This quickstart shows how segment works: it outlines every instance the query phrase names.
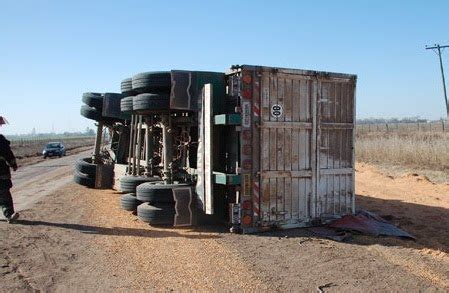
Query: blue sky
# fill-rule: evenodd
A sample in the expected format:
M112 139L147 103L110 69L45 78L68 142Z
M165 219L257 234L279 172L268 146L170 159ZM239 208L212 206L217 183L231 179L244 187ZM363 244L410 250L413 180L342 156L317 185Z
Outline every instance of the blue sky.
M29 133L34 126L38 132L83 130L94 123L79 116L82 93L88 91L119 92L121 79L143 71L179 69L225 71L233 64L251 64L352 73L358 74L357 103L357 118L418 116L434 119L446 116L438 62L435 54L424 49L426 44L449 44L449 1L43 1L0 0L0 115L6 116L10 123L0 131L7 134ZM449 77L449 48L443 58Z

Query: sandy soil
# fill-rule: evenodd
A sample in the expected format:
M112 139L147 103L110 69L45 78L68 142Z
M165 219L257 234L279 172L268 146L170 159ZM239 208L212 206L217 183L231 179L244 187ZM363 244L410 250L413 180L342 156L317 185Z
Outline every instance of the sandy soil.
M349 243L340 243L314 237L303 229L299 229L254 235L234 235L219 227L203 227L199 229L165 229L151 227L136 220L136 217L118 208L119 194L109 190L89 190L72 183L67 183L49 192L29 209L22 212L21 221L13 226L0 221L0 273L2 280L2 291L21 290L69 291L180 290L235 290L316 291L318 286L328 285L322 291L449 291L449 227L449 184L432 184L421 176L408 175L390 178L372 166L357 164L357 206L390 217L394 222L418 238L416 242L392 238L375 238L357 235ZM40 181L36 184L47 191L53 185L50 177L47 182ZM17 189L14 196L19 196L25 189ZM71 177L62 171L61 178Z

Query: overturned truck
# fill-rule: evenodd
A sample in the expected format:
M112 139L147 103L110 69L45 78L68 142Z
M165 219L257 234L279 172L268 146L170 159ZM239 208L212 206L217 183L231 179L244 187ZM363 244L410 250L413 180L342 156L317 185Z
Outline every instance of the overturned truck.
M81 115L98 121L97 141L92 157L79 160L76 167L75 181L80 182L79 178L89 178L87 187L114 188L123 192L121 203L123 209L137 212L138 218L153 225L188 226L214 221L229 223L232 231L248 233L274 229L301 227L319 224L354 212L354 136L356 75L258 66L233 66L227 73L173 70L168 72L150 72L138 74L121 82L121 94L104 94L86 93L85 96L95 97L95 103L85 97ZM107 148L101 148L103 128L107 130L109 141Z

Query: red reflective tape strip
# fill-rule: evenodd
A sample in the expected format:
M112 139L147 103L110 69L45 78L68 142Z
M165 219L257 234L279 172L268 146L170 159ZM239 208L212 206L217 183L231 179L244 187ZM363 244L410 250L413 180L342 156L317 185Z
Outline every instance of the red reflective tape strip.
M253 112L255 116L260 116L260 108L258 104L259 103L254 102L253 105Z
M257 194L258 195L260 191L259 184L258 182L254 182L254 190Z
M253 210L254 216L258 216L260 214L259 205L259 193L260 191L259 184L258 182L254 182L253 187Z
M253 207L253 212L254 216L259 216L260 212L259 208L255 205Z

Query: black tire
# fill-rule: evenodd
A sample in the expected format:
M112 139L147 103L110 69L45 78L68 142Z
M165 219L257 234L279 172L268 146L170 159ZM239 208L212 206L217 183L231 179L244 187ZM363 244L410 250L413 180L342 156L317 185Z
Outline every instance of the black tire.
M166 71L167 72L150 72L140 73L132 77L132 89L139 93L154 93L169 92L171 87L171 76L170 72Z
M137 196L133 193L129 193L127 194L123 194L121 197L121 207L123 210L132 211L136 211L138 205L143 204L135 197Z
M130 96L134 96L136 93L132 88L132 78L125 78L121 83L121 89L122 95L126 97Z
M103 108L103 98L102 94L98 93L94 93L88 92L89 93L84 93L82 97L82 100L87 106L96 108L98 110L101 112Z
M75 171L74 178L74 182L75 182L79 184L90 188L94 188L95 184L95 178L92 178L85 174Z
M100 111L99 110L92 107L90 107L86 105L82 105L80 110L80 114L86 118L89 119L97 121L101 121L102 120L102 116Z
M169 94L150 94L146 93L144 94L139 94L133 98L133 108L134 112L143 114L148 112L159 111L165 111L169 110Z
M137 213L138 219L151 225L168 225L173 226L174 222L174 218L176 214L175 209L173 204L165 204L151 205L147 203L141 203L137 208Z
M123 98L120 103L121 111L121 112L126 113L131 113L133 110L133 100L134 96L130 96Z
M90 177L95 178L96 176L96 167L97 165L92 163L92 158L81 158L77 160L75 164L75 169L79 172L87 175Z
M132 91L132 78L126 78L121 81L121 91L122 93Z
M89 119L104 123L109 125L114 123L117 122L122 122L122 120L120 119L113 118L103 117L101 111L95 108L87 106L88 105L82 105L80 110L80 114L86 118Z
M136 191L136 187L141 184L147 182L151 182L158 181L162 180L158 177L151 177L131 176L125 176L120 178L120 188L121 192L126 193L135 193Z
M173 188L180 187L185 187L189 184L165 184L162 182L148 182L139 185L136 189L136 193L137 199L143 202L148 202L152 204L159 204L157 203L166 204L173 204L175 203L173 195Z

